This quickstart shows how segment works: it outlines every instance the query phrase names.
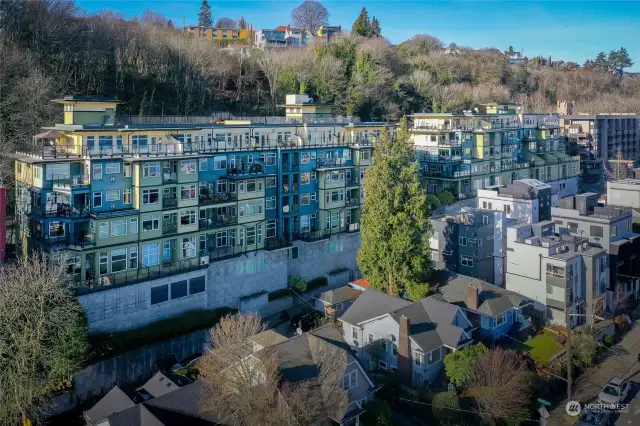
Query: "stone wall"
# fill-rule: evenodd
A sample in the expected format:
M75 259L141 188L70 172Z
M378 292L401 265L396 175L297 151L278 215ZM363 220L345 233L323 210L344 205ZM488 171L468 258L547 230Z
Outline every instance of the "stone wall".
M107 331L119 331L141 327L152 322L178 315L190 310L229 307L240 308L240 299L262 292L270 292L287 287L289 275L300 275L308 280L322 276L328 277L332 284L347 284L349 273L354 274L357 269L357 253L361 241L359 233L351 234L336 234L331 239L310 243L295 241L293 247L271 251L251 252L235 258L212 263L208 268L178 275L79 296L79 301L86 310L90 332ZM205 276L205 291L172 299L170 290L168 300L152 305L151 294L153 288L183 281L190 281ZM293 259L296 251L292 249L297 247L297 258ZM267 309L270 314L274 309Z

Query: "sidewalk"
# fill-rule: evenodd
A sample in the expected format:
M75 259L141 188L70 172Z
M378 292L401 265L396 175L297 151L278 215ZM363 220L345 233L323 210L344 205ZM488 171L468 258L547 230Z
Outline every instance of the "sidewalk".
M582 404L594 401L601 390L611 377L624 375L624 379L638 378L636 373L640 373L640 364L636 363L640 349L640 323L636 323L623 339L622 341L612 348L620 354L611 353L603 362L576 379L574 383L572 398ZM547 426L566 426L575 424L579 418L567 415L565 409L567 402L566 396L555 408L549 409L550 417L547 422Z

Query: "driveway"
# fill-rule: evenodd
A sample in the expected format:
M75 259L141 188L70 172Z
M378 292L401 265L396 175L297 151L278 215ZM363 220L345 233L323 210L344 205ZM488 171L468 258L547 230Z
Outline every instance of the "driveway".
M575 380L573 388L573 399L583 404L595 401L600 391L612 376L620 376L627 380L634 380L640 382L640 366L637 362L640 351L640 323L636 323L632 329L626 334L622 341L612 348L616 352L611 354L604 361ZM567 403L566 398L550 411L551 417L547 421L547 426L565 426L572 425L577 421L577 417L571 417L566 414L565 407ZM634 424L640 425L640 416L637 416L637 420ZM630 404L630 411L634 411L634 405ZM638 399L637 395L634 400Z

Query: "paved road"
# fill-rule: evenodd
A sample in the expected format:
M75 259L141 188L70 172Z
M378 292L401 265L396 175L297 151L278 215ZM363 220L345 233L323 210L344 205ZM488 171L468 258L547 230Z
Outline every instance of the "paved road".
M573 399L583 403L594 402L603 386L608 382L609 378L616 376L622 376L626 379L640 382L640 364L636 363L640 349L640 324L636 324L627 334L621 342L613 347L617 355L612 354L599 365L581 376L575 381L573 389ZM565 411L567 401L565 398L558 406L551 410L547 426L564 426L573 425L578 418L568 416ZM635 424L640 425L640 415L636 416L634 412L628 414L636 419ZM635 402L630 405L630 410L634 409ZM638 399L637 395L634 401Z

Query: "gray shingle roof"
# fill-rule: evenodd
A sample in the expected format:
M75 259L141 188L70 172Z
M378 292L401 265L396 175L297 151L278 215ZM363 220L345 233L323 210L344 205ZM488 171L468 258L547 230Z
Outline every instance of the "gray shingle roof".
M350 324L357 324L380 316L402 308L412 304L410 301L389 295L388 294L369 289L362 293L339 319Z
M474 286L479 286L479 304L477 312L487 316L497 316L515 307L519 307L523 299L527 301L527 298L515 292L504 289L481 280L462 275L458 275L443 286L439 288L438 294L432 297L461 307L467 309L467 289L470 279Z
M145 383L141 388L142 389L155 398L171 392L187 384L192 382L184 376L177 375L169 373L157 372L154 376Z
M85 411L85 415L88 420L95 423L111 415L125 410L134 407L135 403L133 401L133 395L128 394L116 385L89 410Z
M331 305L349 300L359 297L363 292L354 288L349 286L344 286L339 288L321 293L318 297L318 299Z

